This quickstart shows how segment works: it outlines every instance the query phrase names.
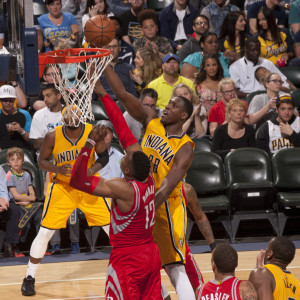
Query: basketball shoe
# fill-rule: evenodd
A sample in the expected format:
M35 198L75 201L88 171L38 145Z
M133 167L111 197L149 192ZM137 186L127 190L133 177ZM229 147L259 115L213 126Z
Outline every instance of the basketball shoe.
M32 296L36 294L35 289L35 280L32 276L28 275L30 276L25 277L23 281L22 288L21 286L22 295L25 296Z

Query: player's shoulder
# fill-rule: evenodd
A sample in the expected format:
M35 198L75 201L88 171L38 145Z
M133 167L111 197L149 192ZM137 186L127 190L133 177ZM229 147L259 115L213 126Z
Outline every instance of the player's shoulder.
M247 280L242 280L240 281L239 290L240 297L241 299L256 300L257 298L257 294L255 288L253 284Z

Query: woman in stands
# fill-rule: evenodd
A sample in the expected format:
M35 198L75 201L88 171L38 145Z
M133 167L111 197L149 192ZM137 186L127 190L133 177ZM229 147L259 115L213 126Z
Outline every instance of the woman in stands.
M240 58L244 56L245 34L246 33L245 28L246 23L244 14L239 11L234 12L229 12L225 18L222 26L221 31L219 38L219 42L221 51L222 51L224 56L229 58L233 62Z
M194 110L192 116L184 123L183 127L183 131L187 133L191 138L199 138L206 135L207 130L208 126L206 110L200 103L199 99L193 90L189 88L186 84L180 83L174 87L173 91L172 98L178 96L182 96L186 98L193 103Z
M43 32L45 52L51 51L50 46L52 41L59 39L68 39L72 35L74 35L74 40L77 33L79 39L79 27L77 22L75 18L71 13L67 12L62 12L62 5L61 0L46 0L46 6L49 12L49 13L43 15L38 18L39 24Z
M294 57L294 55L292 43L292 39L288 29L282 28L278 28L272 11L267 7L261 7L258 13L257 18L257 26L258 38L261 44L261 57L269 60L281 67L289 63L290 59ZM280 61L277 63L278 59Z
M235 98L230 100L226 107L226 119L227 123L218 126L215 131L212 142L212 146L211 150L221 156L222 160L230 152L236 149L246 147L256 147L255 136L255 132L252 126L244 123L244 119L246 115L247 110L247 106L246 102Z
M83 29L85 25L87 21L87 20L95 16L100 15L107 16L109 17L114 15L113 13L109 12L108 11L109 8L107 3L106 0L87 0L86 4L86 8L84 12L83 11L82 22L82 27Z
M212 105L213 105L222 99L222 93L218 89L218 85L220 81L223 77L223 69L221 65L217 54L205 54L203 59L199 73L196 74L195 81L195 86L200 102L206 110L207 115Z
M130 73L131 78L135 81L137 88L138 94L142 90L148 86L149 82L155 79L161 75L162 69L161 71L162 61L158 57L153 50L147 47L142 47L136 52L136 56L134 60L136 69Z
M228 66L230 62L229 58L223 56L223 53L218 53L219 47L218 40L216 34L211 32L205 32L201 37L199 42L202 49L202 52L196 52L192 54L185 58L182 64L180 73L181 75L190 79L193 81L195 80L195 73L199 72L202 61L205 54L214 54L218 55L224 73L224 77L230 77Z

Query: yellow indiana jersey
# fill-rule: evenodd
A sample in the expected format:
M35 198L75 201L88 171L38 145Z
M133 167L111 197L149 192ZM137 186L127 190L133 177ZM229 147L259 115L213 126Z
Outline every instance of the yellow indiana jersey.
M273 299L280 300L289 300L287 299L293 300L300 299L300 283L289 271L285 270L283 270L279 267L275 265L271 264L264 265L264 267L268 269L273 275L276 283L276 285L275 289L273 293Z
M281 30L280 34L282 41L283 42L279 44L274 42L275 41L264 40L262 37L258 36L258 38L261 44L261 54L260 56L264 58L269 60L275 64L278 59L282 57L282 55L288 52L287 41L286 43L287 35L282 31Z
M81 149L85 144L89 134L92 129L92 124L85 124L87 125L82 124L82 132L74 144L67 136L65 130L65 126L63 125L59 126L55 128L55 143L54 148L52 153L55 166L56 165L61 166L65 164L69 164L74 165L76 159L79 154ZM61 174L56 174L56 178L65 182L69 182L71 177L67 177ZM88 165L88 169L92 166L95 160L94 153L94 149L93 148L90 158Z
M156 189L159 189L163 179L164 179L170 170L173 164L174 158L178 150L185 144L189 142L194 146L194 144L190 138L185 134L183 132L182 136L168 136L164 127L160 121L160 118L157 118L150 121L147 127L142 143L143 152L147 155L152 163L153 174L154 180L155 178ZM180 190L182 186L182 182L181 181L171 194L170 197L174 197L180 195Z
M233 48L226 39L224 42L224 47L225 51L231 51L236 53L239 54L241 50L240 45L238 45Z

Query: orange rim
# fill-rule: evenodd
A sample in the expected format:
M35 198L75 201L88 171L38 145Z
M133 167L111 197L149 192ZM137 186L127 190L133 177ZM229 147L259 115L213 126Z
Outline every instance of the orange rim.
M109 56L111 52L110 51L106 49L96 48L70 48L72 49L56 50L45 53L39 54L39 64L43 65L48 64L71 63L80 63L85 61L88 59L96 58L100 58L105 56ZM88 53L93 52L97 54L89 54L81 56L78 55L83 52L84 52Z

